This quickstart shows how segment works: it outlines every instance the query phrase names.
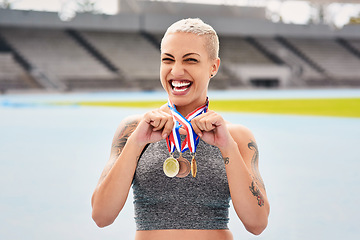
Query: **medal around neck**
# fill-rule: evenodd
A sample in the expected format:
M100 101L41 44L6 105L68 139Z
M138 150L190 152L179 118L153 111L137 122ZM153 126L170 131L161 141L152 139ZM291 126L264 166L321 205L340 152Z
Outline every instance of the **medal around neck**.
M181 155L183 154L180 154L180 156L177 160L179 163L180 168L178 174L177 173L176 177L183 178L187 176L190 172L191 166L190 167L190 162Z
M191 172L193 177L195 178L197 173L197 164L195 158L195 153L192 157L191 166Z
M171 154L170 157L165 160L163 164L163 170L166 176L169 177L173 178L174 177L178 174L180 169L180 165L177 159L175 159Z
M168 104L175 123L172 131L167 139L167 143L168 149L170 154L174 152L176 148L180 154L178 161L180 166L180 170L177 177L186 177L189 173L189 169L191 172L193 177L196 177L197 171L197 164L195 158L196 149L200 140L199 136L195 133L193 129L191 124L191 120L201 114L207 112L209 102L206 98L206 103L202 106L196 109L185 117L180 114L176 109L175 105L171 103L169 98ZM189 161L182 157L182 152L187 151L185 150L189 150L192 156L191 166L189 166ZM187 133L186 137L182 145L181 142L179 130L182 126L185 129Z

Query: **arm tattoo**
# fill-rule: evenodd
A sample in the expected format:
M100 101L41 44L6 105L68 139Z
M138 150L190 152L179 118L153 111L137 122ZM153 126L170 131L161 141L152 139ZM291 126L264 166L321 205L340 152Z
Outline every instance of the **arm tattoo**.
M224 164L227 165L229 164L229 157L224 157L223 160L224 160Z
M127 141L127 140L131 134L136 128L138 124L139 120L134 120L126 123L124 127L122 128L120 133L117 137L117 138L113 140L113 143L111 149L111 156L109 161L106 166L100 179L100 183L104 180L115 163L117 159L121 153Z
M122 129L117 139L114 139L112 146L112 155L113 153L116 157L117 158L121 153L129 137L136 128L138 124L138 121L136 120L128 122L127 122L123 128Z
M251 161L252 170L255 176L256 181L265 191L265 186L260 174L258 166L259 157L259 153L257 145L252 139L248 145L248 148L252 150L254 150L254 154Z
M250 185L249 188L252 194L257 198L258 204L260 207L264 205L264 202L263 197L260 191L254 182L253 180L251 183L251 187Z

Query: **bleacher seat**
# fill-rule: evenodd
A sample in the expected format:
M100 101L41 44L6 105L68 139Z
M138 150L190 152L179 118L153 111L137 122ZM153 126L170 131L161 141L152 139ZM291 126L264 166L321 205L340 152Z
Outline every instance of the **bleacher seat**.
M83 36L94 46L98 49L130 79L135 80L159 80L160 54L159 50L157 49L139 33L113 32L83 31L81 32Z
M92 79L97 80L114 78L114 74L97 61L62 30L50 29L43 29L8 28L0 30L5 39L21 54L35 67L40 70L49 77L57 80L66 82L70 79Z
M347 41L349 42L349 43L360 52L360 39L355 40L357 39L351 39Z
M336 79L340 80L346 80L359 79L360 73L360 59L352 54L333 39L323 39L287 38L293 44L301 51L315 61L322 67L332 76Z
M243 64L241 65L250 64L266 64L273 65L273 63L254 47L242 38L238 37L220 37L220 57L225 64L228 62L232 64Z
M287 49L277 41L273 38L269 38L260 37L256 38L256 39L268 49L268 50L281 59L294 71L294 74L296 74L300 77L305 80L316 80L324 78L325 77L310 66L310 65L300 58L295 54Z
M3 91L13 89L28 89L36 87L32 85L31 82L27 81L27 76L25 71L18 65L14 59L12 54L10 53L0 53L0 91Z

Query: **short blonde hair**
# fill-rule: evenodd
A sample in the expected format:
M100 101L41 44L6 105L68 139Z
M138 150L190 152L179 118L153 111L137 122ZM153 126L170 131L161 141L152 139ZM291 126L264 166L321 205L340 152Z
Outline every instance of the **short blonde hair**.
M195 34L199 36L204 36L206 39L207 43L205 47L207 48L209 55L210 59L214 60L218 58L219 54L219 39L217 34L215 30L209 25L203 22L201 19L197 18L190 18L186 19L183 19L178 21L174 23L168 28L163 37L161 42L162 42L166 35L171 33L182 32L187 33L191 33Z

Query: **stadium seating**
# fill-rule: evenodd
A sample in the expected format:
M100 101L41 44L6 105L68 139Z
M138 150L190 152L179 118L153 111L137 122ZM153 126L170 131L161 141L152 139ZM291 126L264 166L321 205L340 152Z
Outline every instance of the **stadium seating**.
M25 71L20 67L14 59L12 54L10 53L0 53L0 92L5 90L8 89L29 89L36 86L31 84L31 82L27 80L27 75Z
M0 27L0 35L5 43L10 45L10 49L0 49L0 91L4 92L13 89L35 89L41 86L47 88L36 76L41 76L54 82L60 82L65 85L67 90L135 88L148 89L162 88L159 79L160 56L159 45L163 34L155 32L100 30L52 28L18 27ZM255 70L257 76L261 76L260 81L273 81L275 72L280 73L279 78L288 78L286 87L303 87L315 85L319 86L334 83L340 84L360 85L360 40L353 38L346 39L333 37L323 38L276 36L252 36L219 34L221 66L219 72L210 82L210 88L251 87L251 75L244 83L243 75L238 72L247 68L247 73ZM14 51L27 62L28 67L21 67L15 58ZM88 48L78 40L76 36L88 44ZM266 86L281 86L279 85L263 84ZM108 61L108 65L104 63L104 59ZM268 70L269 77L265 77Z
M295 53L288 49L278 41L274 38L270 38L258 37L257 40L267 48L267 49L280 58L292 69L293 73L299 77L304 80L315 80L322 79L325 77L313 68L305 61L295 54Z
M350 39L352 40L348 40L349 43L360 52L360 39L358 40Z
M83 36L94 46L98 49L113 63L124 73L126 77L133 81L141 80L144 81L159 81L160 51L157 49L139 33L119 32L82 31Z
M323 67L328 74L333 77L339 81L355 80L356 78L358 81L360 74L360 59L352 54L339 44L333 39L325 39L293 38L287 39L292 43L297 46L298 49L315 61L322 67Z
M93 58L80 46L67 35L63 30L47 29L15 28L4 28L0 30L3 36L17 51L21 53L23 57L29 60L33 66L41 71L49 78L66 83L70 80L78 80L82 79L91 80L114 79L116 76Z
M232 64L236 63L237 64L275 64L259 52L259 50L255 48L247 42L241 37L220 37L220 56L224 64L230 63Z

